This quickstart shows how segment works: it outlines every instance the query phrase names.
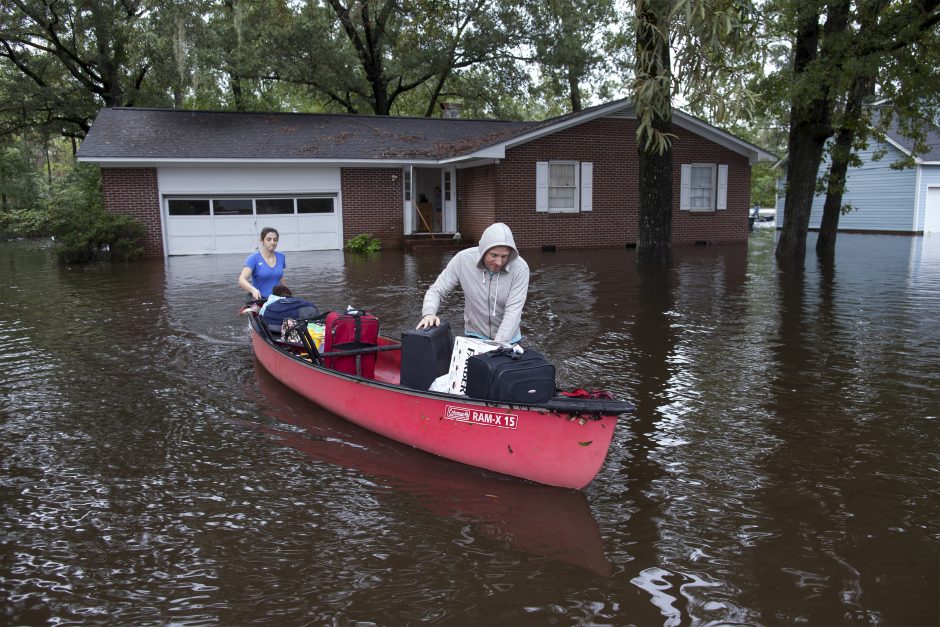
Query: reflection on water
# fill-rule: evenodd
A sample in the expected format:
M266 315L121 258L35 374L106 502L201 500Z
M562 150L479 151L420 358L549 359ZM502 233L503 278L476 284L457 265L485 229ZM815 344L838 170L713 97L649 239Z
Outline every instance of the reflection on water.
M936 624L939 615L938 415L940 411L940 238L841 235L835 265L817 265L812 252L801 274L777 272L772 229L754 231L748 246L678 249L674 269L640 274L627 250L527 253L533 276L523 331L557 366L561 384L608 389L637 403L636 415L620 424L602 474L582 493L546 488L450 463L376 437L311 406L272 379L251 357L235 279L244 255L173 258L165 262L60 269L42 243L0 245L0 489L2 493L0 583L3 623L316 624L372 623L685 625L690 624ZM416 323L423 294L447 256L386 251L367 259L329 251L288 254L288 284L326 309L354 305L378 312L385 331L394 334ZM460 299L453 299L443 314L459 325Z
M366 431L318 408L311 408L309 402L280 384L256 362L256 383L263 412L276 419L280 427L266 431L277 435L277 441L298 449L317 461L355 470L376 479L393 488L399 497L409 497L432 513L464 522L472 526L474 532L506 542L515 548L580 566L596 574L610 575L613 567L605 558L598 527L590 512L587 500L581 492L536 485L483 472L412 449Z

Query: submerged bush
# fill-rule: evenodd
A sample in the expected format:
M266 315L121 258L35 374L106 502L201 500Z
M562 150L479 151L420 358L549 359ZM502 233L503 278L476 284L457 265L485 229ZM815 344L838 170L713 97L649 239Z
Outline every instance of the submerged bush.
M28 237L42 237L50 234L50 216L46 210L39 208L9 208L0 212L0 232L5 236Z
M363 233L349 239L346 244L345 250L352 252L365 253L373 253L377 251L381 248L381 241L370 234Z
M71 223L68 229L60 233L56 241L56 253L60 262L67 264L87 263L97 261L125 261L139 258L143 253L141 239L145 233L143 225L127 216L112 214L103 211L96 215L82 216L83 224Z
M52 186L48 201L52 231L56 238L56 253L61 262L71 264L110 260L126 261L140 257L143 253L142 239L145 234L144 226L128 216L108 213L104 208L100 184L100 171L97 167L79 164L66 176Z

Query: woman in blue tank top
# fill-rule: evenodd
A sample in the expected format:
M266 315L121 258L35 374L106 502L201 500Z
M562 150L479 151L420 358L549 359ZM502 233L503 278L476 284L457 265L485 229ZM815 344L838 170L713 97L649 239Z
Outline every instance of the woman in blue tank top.
M259 250L248 256L239 276L238 283L241 288L246 291L256 300L265 299L269 296L276 285L284 285L283 277L286 266L286 259L283 253L276 252L279 238L278 230L270 227L262 228Z

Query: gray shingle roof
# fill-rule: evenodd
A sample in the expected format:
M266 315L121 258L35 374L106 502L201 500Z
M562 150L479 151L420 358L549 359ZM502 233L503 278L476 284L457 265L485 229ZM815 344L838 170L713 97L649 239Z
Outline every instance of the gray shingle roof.
M316 114L211 112L134 108L108 108L100 111L78 152L81 159L299 159L351 160L438 159L458 155L513 137L544 124L536 122Z
M934 124L927 121L923 121L922 126L926 136L926 143L929 149L926 153L917 155L919 159L929 162L935 162L940 161L940 129ZM895 117L886 132L887 136L905 149L910 155L914 146L914 140L909 137L901 131Z

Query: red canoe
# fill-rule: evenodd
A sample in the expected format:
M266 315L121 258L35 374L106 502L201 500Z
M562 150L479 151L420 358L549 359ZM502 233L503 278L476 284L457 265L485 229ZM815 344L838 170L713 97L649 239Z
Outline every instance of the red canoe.
M619 414L633 411L629 403L619 401L557 397L538 405L511 405L443 393L410 389L399 385L401 355L394 340L380 336L379 345L391 349L378 352L374 380L343 373L312 362L300 348L276 340L253 314L250 319L253 350L260 363L278 380L294 391L343 418L380 435L442 457L489 470L549 485L579 489L585 487L598 473L605 459Z

